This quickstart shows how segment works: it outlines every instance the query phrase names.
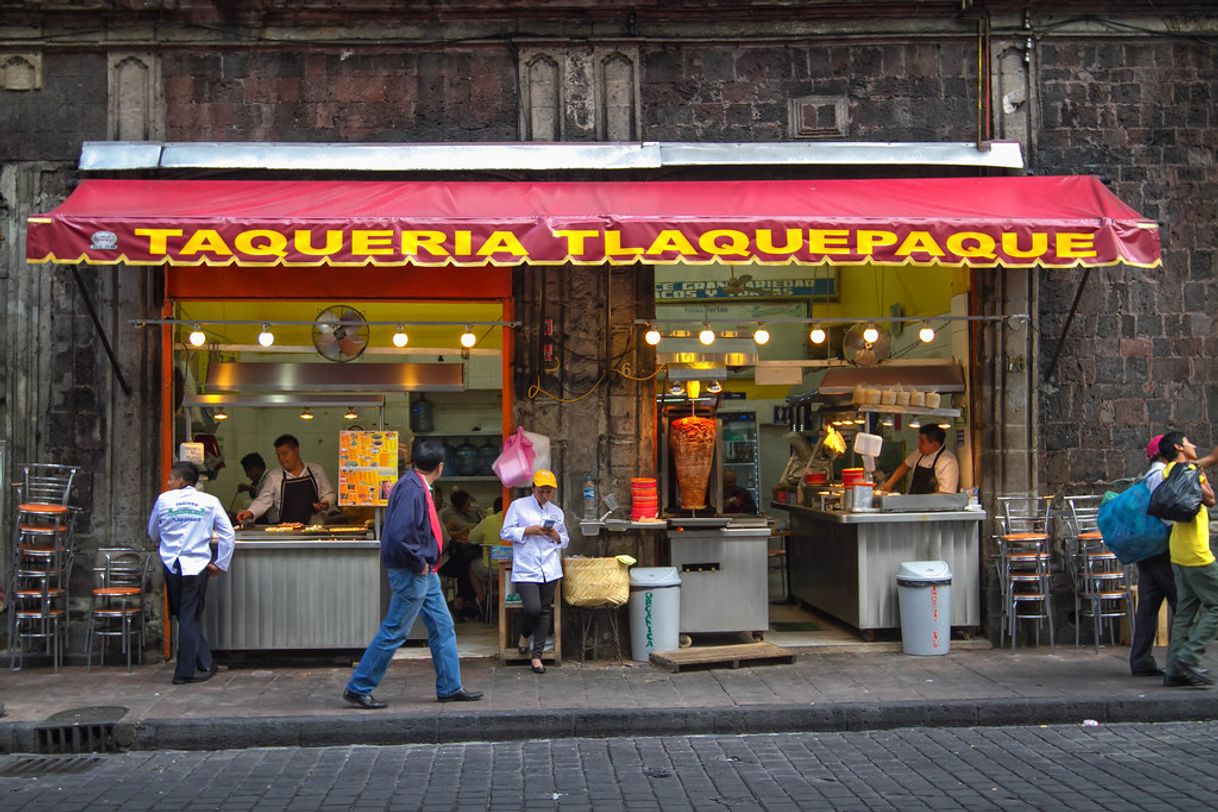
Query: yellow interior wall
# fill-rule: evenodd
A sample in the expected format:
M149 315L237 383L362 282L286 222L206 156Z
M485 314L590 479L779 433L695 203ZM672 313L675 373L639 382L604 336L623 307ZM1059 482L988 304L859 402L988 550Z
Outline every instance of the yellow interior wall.
M813 315L827 318L889 316L892 304L901 304L904 315L912 317L939 315L950 312L951 297L968 289L968 269L936 267L882 267L863 265L840 268L839 302L813 302Z

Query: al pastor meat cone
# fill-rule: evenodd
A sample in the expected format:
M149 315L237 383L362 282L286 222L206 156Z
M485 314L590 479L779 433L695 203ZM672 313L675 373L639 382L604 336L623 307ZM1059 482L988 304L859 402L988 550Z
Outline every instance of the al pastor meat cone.
M670 425L669 440L678 484L681 509L703 509L707 507L707 493L716 437L716 420L692 416L672 421Z

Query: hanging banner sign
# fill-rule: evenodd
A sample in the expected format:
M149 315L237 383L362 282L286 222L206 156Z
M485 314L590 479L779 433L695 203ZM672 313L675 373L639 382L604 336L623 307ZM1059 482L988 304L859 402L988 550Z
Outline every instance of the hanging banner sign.
M29 217L27 256L29 262L196 266L460 266L688 264L915 265L986 267L1087 267L1121 263L1151 267L1160 264L1158 226L1140 218L1092 178L1035 178L1031 177L803 182L472 183L252 181L85 181L65 204L49 215ZM1081 201L1060 199L1072 189Z

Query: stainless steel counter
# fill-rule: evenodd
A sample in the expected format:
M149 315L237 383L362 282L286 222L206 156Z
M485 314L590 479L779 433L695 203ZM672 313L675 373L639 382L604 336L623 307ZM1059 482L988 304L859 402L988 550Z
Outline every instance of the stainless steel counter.
M270 537L238 538L229 572L211 580L205 602L204 627L209 644L215 650L283 650L362 649L373 639L382 618L382 591L385 580L379 557L379 541L373 539L311 540L302 537L282 538Z
M678 570L681 579L680 612L680 632L684 634L715 632L764 632L769 626L767 551L770 529L765 525L750 527L707 528L672 531L668 534L670 561Z
M962 511L899 513L850 513L783 505L791 517L787 549L791 594L808 605L828 613L866 632L899 626L895 574L902 561L946 560L952 569L952 625L958 627L978 627L981 621L979 582L979 524L987 517L983 511Z

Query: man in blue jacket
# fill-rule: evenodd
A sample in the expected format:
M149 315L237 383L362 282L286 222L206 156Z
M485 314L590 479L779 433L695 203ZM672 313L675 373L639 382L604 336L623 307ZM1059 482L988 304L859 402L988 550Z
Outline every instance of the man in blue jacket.
M436 675L437 701L477 701L483 693L467 691L462 687L454 624L442 592L436 569L442 550L442 533L431 488L443 471L444 447L436 440L423 440L414 452L414 469L406 471L391 492L381 539L381 556L393 594L381 627L359 662L343 694L346 701L361 709L383 709L387 703L376 700L372 694L384 675L395 651L402 645L417 616L421 613L428 632L428 640Z

